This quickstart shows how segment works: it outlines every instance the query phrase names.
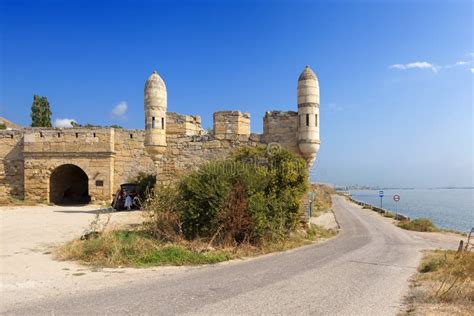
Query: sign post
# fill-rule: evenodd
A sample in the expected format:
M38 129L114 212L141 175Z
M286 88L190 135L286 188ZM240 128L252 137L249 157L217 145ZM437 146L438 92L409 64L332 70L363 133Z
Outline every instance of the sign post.
M380 208L383 209L383 203L382 199L383 201L384 191L382 190L379 191L380 203Z
M397 194L393 196L393 200L395 201L396 209L395 219L399 218L398 217L398 203L400 200L400 196Z

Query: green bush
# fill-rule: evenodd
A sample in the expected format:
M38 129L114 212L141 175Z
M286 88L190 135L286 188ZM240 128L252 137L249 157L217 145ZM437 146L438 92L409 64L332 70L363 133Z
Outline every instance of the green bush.
M185 238L189 239L204 238L223 243L234 243L249 242L254 244L264 240L281 240L297 227L301 212L301 199L308 187L307 179L308 175L305 161L286 150L280 150L276 152L268 152L264 147L239 149L229 160L212 162L202 166L199 170L188 175L181 179L177 185L178 191L177 201L182 229Z
M432 223L430 219L424 218L420 218L418 219L403 221L402 221L397 225L400 227L404 229L409 230L423 232L432 232L440 230Z
M154 189L156 182L156 175L152 174L148 174L143 172L139 172L137 176L134 178L129 180L129 182L134 183L138 185L138 192L137 192L140 196L142 198L146 198L149 193Z

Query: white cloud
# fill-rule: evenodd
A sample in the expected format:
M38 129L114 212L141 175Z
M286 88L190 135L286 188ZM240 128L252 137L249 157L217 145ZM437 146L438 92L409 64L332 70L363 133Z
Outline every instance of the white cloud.
M121 101L112 109L111 114L113 118L121 120L125 120L126 118L126 112L128 107L126 101Z
M405 70L412 69L429 69L435 72L439 71L439 67L435 65L425 61L421 61L423 62L415 62L404 64L395 64L390 66L390 68L395 69Z
M71 128L73 127L72 122L77 122L73 119L63 118L58 118L60 119L55 119L53 123L53 127L58 128Z
M459 66L466 65L472 63L469 61L457 61L455 65Z
M471 73L474 73L474 68L472 68L470 69Z

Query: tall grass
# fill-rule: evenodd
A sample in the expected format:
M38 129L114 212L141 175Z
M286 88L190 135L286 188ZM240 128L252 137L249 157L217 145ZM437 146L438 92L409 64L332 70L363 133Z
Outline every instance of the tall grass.
M415 278L409 299L409 313L436 315L474 315L474 253L466 251L450 251L436 250L425 253L419 268L419 272Z

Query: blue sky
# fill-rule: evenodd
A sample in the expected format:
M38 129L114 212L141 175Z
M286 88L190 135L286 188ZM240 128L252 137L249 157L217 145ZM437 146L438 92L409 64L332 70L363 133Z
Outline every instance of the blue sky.
M298 76L306 64L310 64L319 77L321 92L321 148L313 173L313 180L338 184L361 184L391 186L473 186L473 71L473 9L471 1L207 1L162 2L158 1L17 1L0 0L0 115L23 125L30 125L29 113L33 94L47 95L52 107L53 119L73 119L80 123L119 124L128 128L143 128L143 87L146 79L155 68L165 81L168 89L168 111L201 115L204 127L211 127L214 110L237 109L251 113L253 132L262 132L262 116L268 110L296 110L296 88Z

